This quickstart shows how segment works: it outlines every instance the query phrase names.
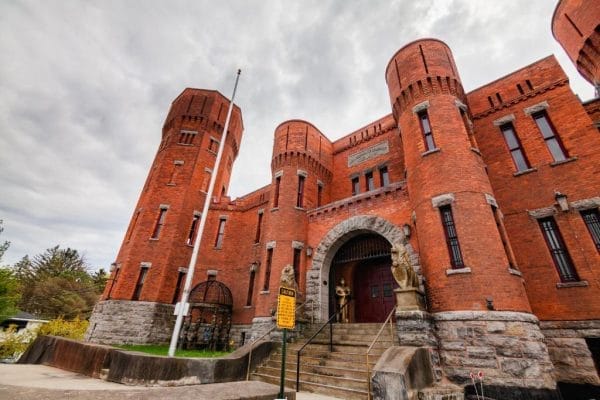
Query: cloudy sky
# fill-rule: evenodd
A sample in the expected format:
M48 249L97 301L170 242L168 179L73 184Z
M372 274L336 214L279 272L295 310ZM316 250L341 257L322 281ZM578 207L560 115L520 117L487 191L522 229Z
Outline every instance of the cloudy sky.
M435 37L445 41L452 50L467 92L550 54L555 54L571 79L572 89L585 101L593 96L592 87L580 78L551 34L550 23L556 1L545 0L461 1L439 0L353 1L262 1L38 0L34 1L0 0L0 216L6 228L0 239L13 242L2 263L11 265L26 254L33 256L56 244L81 250L93 267L106 267L114 260L161 136L161 127L171 101L186 87L215 89L230 97L237 67L243 69L236 100L243 112L245 133L229 191L234 198L270 182L270 157L274 127L287 119L299 118L311 121L333 140L391 112L383 74L390 57L403 45L418 38Z

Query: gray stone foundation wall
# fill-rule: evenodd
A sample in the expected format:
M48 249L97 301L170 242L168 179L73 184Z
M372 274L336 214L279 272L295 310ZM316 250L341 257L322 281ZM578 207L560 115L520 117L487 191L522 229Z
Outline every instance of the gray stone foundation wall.
M251 338L252 332L252 324L232 324L230 331L230 341L233 340L233 348L238 348L244 344L249 343Z
M556 382L553 376L553 367L537 318L531 314L515 312L444 312L433 314L438 339L441 365L445 376L452 382L463 385L470 384L470 373L484 372L484 382L493 385L543 389L556 389Z
M396 330L399 343L400 346L420 347L428 350L429 355L435 381L440 381L443 375L440 362L438 339L435 335L435 321L430 313L423 311L398 311L395 313L396 321Z
M589 320L585 321L540 321L541 330L545 337L551 360L555 368L556 381L570 383L600 385L600 380L595 368L591 353L586 343L585 338L600 338L600 320Z
M85 336L86 341L103 344L145 344L166 343L170 341L175 320L173 305L152 302L117 300L107 300L97 303L90 319L90 324Z

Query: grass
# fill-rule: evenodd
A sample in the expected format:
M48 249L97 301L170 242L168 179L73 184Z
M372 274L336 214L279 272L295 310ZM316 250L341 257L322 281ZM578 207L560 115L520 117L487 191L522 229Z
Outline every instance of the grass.
M163 356L167 356L169 347L168 345L118 345L117 347L125 350L142 352L155 355ZM215 358L224 356L231 353L224 351L196 350L183 350L177 349L175 355L177 357L185 357L208 358Z

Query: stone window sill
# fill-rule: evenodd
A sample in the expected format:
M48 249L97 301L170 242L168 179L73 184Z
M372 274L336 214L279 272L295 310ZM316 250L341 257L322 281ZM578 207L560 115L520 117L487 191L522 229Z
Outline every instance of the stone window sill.
M206 150L211 154L216 156L217 154L218 153L212 150L208 149Z
M513 173L513 177L514 175L515 177L531 173L537 171L537 168L530 168L525 170L524 170Z
M510 268L509 266L508 271L509 273L513 275L515 275L521 277L522 275L521 271L517 270L518 269Z
M474 147L471 147L470 150L475 153L479 155L480 157L481 155L481 153L479 149Z
M242 308L246 309L250 309L254 307L251 305L247 305Z
M572 162L577 160L579 158L576 156L574 156L567 159L550 163L550 166L553 167L568 163Z
M297 210L304 211L306 211L306 208L302 207L295 206L294 208Z
M555 285L559 289L563 288L582 287L587 287L589 286L588 281L583 280L585 281L569 282L560 282Z
M158 238L149 238L150 241L157 241L160 239Z
M168 183L165 185L170 186L176 186L176 184L174 183Z
M186 246L192 248L195 246L192 244L186 243Z
M280 210L279 209L279 207L273 207L270 211L272 212Z
M471 268L469 267L463 267L465 268L451 269L453 268L447 269L446 270L446 274L447 276L459 274L470 274L471 272Z
M428 155L440 152L442 150L439 148L435 148L430 150L429 150L420 154L422 155L420 156L424 157L428 156Z
M263 290L258 293L261 295L265 295L270 293L270 291L268 290Z

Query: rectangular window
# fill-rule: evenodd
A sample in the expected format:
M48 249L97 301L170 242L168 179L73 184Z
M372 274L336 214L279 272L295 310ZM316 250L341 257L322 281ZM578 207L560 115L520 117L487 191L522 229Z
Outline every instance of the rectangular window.
M294 275L296 283L299 284L300 265L302 249L298 248L294 248L293 251L293 263Z
M598 209L592 209L586 210L581 212L582 217L588 229L597 250L600 251L600 214Z
M265 269L265 274L263 286L263 291L268 291L269 289L271 271L273 254L273 249L271 248L267 250L267 257Z
M149 269L149 267L143 266L145 267L141 267L140 271L133 295L132 300L139 300L144 283Z
M172 304L176 304L180 299L181 290L184 280L186 273L182 271L179 271L178 274L176 283L175 292L173 297Z
M374 190L374 180L373 173L374 172L370 171L365 174L366 186L366 191L369 191Z
M219 141L215 139L211 138L210 137L209 147L209 151L216 153L218 152L219 146Z
M568 282L579 281L576 271L561 234L553 217L547 217L538 221L558 272L562 282Z
M504 249L506 255L509 263L509 267L513 269L517 269L516 262L512 249L509 242L507 233L498 209L495 206L491 206L492 212L494 216L495 221Z
M434 141L430 123L428 116L427 111L422 111L418 113L418 116L420 123L424 140L425 146L426 151L434 150L436 147Z
M158 239L159 236L164 224L166 217L167 208L161 208L151 237L153 239Z
M358 194L360 193L359 178L360 177L355 177L351 179L352 189L352 194L353 196Z
M181 132L180 130L180 135L178 143L179 144L191 145L197 133L196 131L188 131L182 130Z
M186 244L191 245L193 246L196 235L198 227L200 220L200 215L194 214L193 218L186 242Z
M211 178L212 171L209 169L205 169L204 171L202 184L200 190L205 193L207 193Z
M260 242L261 232L261 228L263 216L263 213L261 212L259 213L258 214L258 218L256 231L255 238L255 243L259 243Z
M545 141L549 151L553 157L555 161L562 161L567 159L567 153L560 139L556 134L555 130L545 111L541 111L532 115Z
M384 187L389 185L389 175L387 166L383 166L379 168L379 172L380 182L381 187Z
M222 246L224 234L226 219L222 218L219 221L217 236L216 236L214 248L220 249Z
M255 276L255 270L251 270L250 273L248 290L247 297L246 306L251 306L252 302L254 284Z
M446 240L451 262L451 266L455 269L460 268L465 268L459 243L452 212L450 205L440 207L440 209Z
M303 206L304 189L305 177L301 175L298 175L298 182L297 197L297 201L296 206L300 208L304 207Z
M317 207L323 206L322 205L323 186L324 185L318 184L317 187Z
M275 178L275 183L274 196L273 207L276 208L278 207L279 203L280 186L281 182L281 176L279 176Z
M508 147L510 152L517 171L523 171L529 169L530 167L529 163L524 153L519 139L513 127L512 123L507 123L500 126L500 127L506 143Z

